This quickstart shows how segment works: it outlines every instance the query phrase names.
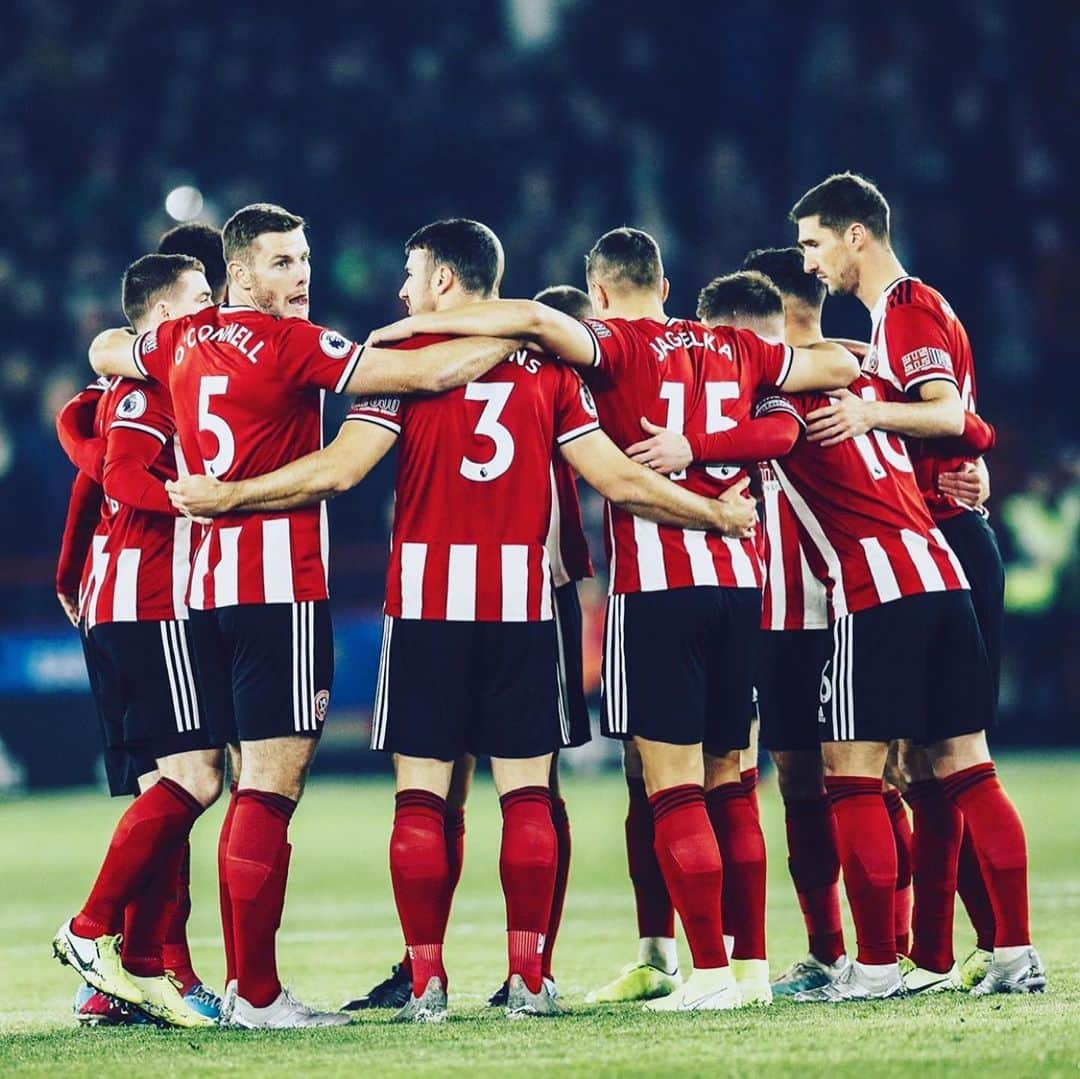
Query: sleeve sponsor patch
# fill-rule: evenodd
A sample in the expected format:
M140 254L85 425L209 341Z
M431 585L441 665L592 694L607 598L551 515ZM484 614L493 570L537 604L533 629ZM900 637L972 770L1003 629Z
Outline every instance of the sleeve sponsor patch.
M925 373L941 371L947 372L950 376L954 376L952 359L947 351L931 347L923 347L905 354L902 358L901 362L904 374L908 379L913 378Z
M125 395L117 407L116 416L121 419L132 420L143 416L147 408L147 399L145 393L141 390L136 389Z
M140 354L144 356L156 350L158 346L156 329L143 335L139 346Z
M333 359L344 359L354 347L353 343L347 338L333 330L323 330L320 335L319 342L322 351L329 357Z
M603 322L592 319L584 319L584 324L595 334L597 338L610 338L612 335L611 331Z
M401 397L382 396L380 397L370 396L357 398L352 407L352 412L372 412L394 417L399 415L401 408Z
M803 420L798 411L786 398L778 395L770 395L759 400L755 405L753 411L753 418L757 418L781 412L791 415L802 425Z

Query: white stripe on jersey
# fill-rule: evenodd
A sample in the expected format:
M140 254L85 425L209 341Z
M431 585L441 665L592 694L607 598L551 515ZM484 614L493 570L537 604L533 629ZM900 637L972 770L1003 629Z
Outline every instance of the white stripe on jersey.
M403 542L400 549L401 569L401 618L421 619L423 611L423 594L424 572L427 554L427 544Z
M947 588L940 572L929 551L929 543L927 539L908 529L902 529L900 535L903 543L914 564L924 588L929 592L938 591L943 591Z
M707 544L706 534L700 531L684 530L683 535L684 545L690 560L691 574L694 586L718 586L719 582L712 553Z
M554 466L549 471L551 506L551 513L547 535L545 541L545 547L549 558L555 586L560 587L569 582L570 578L563 561L561 547L561 515Z
M122 428L135 430L150 435L159 441L164 445L168 443L168 438L161 432L150 426L130 421L120 420L114 420L110 425L109 430L116 428Z
M138 572L141 555L141 550L137 548L123 548L117 558L114 584L112 621L121 622L132 622L137 620Z
M97 535L92 538L91 569L91 578L88 598L86 604L86 627L88 631L97 623L97 605L109 561L109 557L105 550L107 537L103 535Z
M887 554L879 541L876 537L868 537L860 539L879 601L885 603L900 598L901 591Z
M191 608L199 610L205 609L205 599L204 584L206 575L208 571L209 555L212 531L207 529L197 550L191 571L190 604Z
M175 619L185 619L189 616L186 602L186 593L189 581L191 558L191 538L192 522L190 518L180 516L175 520L173 539L172 572L173 609Z
M541 602L541 619L546 620L556 615L556 610L552 600L552 586L553 582L550 559L546 547L542 555L542 563L541 567L542 577Z
M799 492L792 484L778 461L772 461L773 469L784 490L794 511L805 531L825 562L827 570L833 582L832 597L833 612L836 618L843 618L848 612L846 595L844 590L842 570L838 554L826 536L819 522Z
M264 603L275 603L294 602L291 540L291 524L287 517L262 521L262 560ZM215 606L222 606L224 602L217 600Z
M963 587L970 588L970 585L960 561L940 529L934 528L930 534L944 550L952 567Z
M807 561L801 543L798 546L802 585L804 614L803 625L807 629L823 629L828 627L828 609L825 585L815 577Z
M503 544L501 548L502 598L502 621L509 622L528 621L528 545Z
M746 587L757 588L758 584L753 565L742 544L739 540L724 536L723 541L730 551L732 567L736 582L736 587Z
M476 610L477 545L451 544L449 549L448 570L448 590L446 610L446 621L475 621Z
M609 594L613 593L617 572L617 559L612 510L609 502L605 506L608 529L608 548L610 552L609 563Z
M662 543L659 534L659 526L655 523L643 520L635 516L632 520L635 538L639 578L641 591L658 591L667 589L667 578ZM615 573L612 569L612 581Z
M786 581L783 554L783 537L777 496L773 495L766 504L764 518L769 554L765 586L771 601L771 613L770 630L783 630L786 618ZM806 562L799 544L800 559Z
M239 568L238 561L238 546L241 526L218 529L218 536L220 547L220 558L213 572L214 588L214 608L236 605L238 601Z

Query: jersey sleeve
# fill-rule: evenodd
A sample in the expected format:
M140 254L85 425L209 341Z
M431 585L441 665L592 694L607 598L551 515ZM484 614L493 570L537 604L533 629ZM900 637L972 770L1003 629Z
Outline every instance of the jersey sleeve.
M617 378L633 345L633 338L626 321L619 319L610 320L586 319L582 321L592 338L594 349L592 368Z
M344 421L359 421L379 426L400 436L407 401L400 397L390 396L367 396L356 398Z
M173 342L175 330L180 320L166 320L153 329L135 337L132 344L132 358L137 369L148 379L167 385L168 381L169 360L174 350Z
M343 393L359 362L364 347L334 330L299 319L287 319L282 322L276 338L277 357L282 376L295 386L320 388L336 393Z
M749 330L741 329L734 331L738 349L743 362L753 373L752 383L754 387L782 387L791 369L794 353L791 347L782 343L772 342Z
M806 395L774 393L762 397L754 404L753 419L759 419L774 415L785 414L792 416L799 424L801 429L806 429L806 414L809 409Z
M556 386L555 407L555 438L558 445L564 445L584 435L600 429L595 406L590 390L570 369L555 366L559 381Z
M115 424L110 428L103 477L103 485L106 496L118 502L152 513L174 516L178 513L172 506L162 481L148 470L161 452L161 445L148 437L149 429L145 431Z
M92 537L99 519L102 501L102 488L81 470L76 476L72 486L56 572L56 589L58 594L73 596L78 592L82 571L91 546Z
M159 451L175 434L176 428L169 393L160 382L144 386L130 381L128 390L119 400L113 412L113 417L106 431L107 438L113 430L125 429L146 434L159 443Z
M921 384L936 379L944 379L956 384L956 376L945 326L940 315L928 307L917 303L907 303L888 308L884 317L884 329L891 365L902 389L909 394Z
M95 418L97 407L108 384L108 379L100 378L71 399L58 413L56 421L57 436L63 450L74 465L97 483L101 482L104 453L104 440L95 436Z

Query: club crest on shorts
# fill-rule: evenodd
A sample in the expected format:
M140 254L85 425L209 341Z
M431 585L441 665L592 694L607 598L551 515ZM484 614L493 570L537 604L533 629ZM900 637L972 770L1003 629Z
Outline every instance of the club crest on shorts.
M321 723L325 721L329 707L330 693L328 690L321 690L314 696L314 710L317 721Z
M144 391L136 389L128 393L120 402L117 408L116 415L120 418L130 420L139 418L145 413L147 406L147 401Z
M351 342L341 334L331 330L325 330L320 334L319 343L322 351L332 359L343 359L349 352L352 346Z

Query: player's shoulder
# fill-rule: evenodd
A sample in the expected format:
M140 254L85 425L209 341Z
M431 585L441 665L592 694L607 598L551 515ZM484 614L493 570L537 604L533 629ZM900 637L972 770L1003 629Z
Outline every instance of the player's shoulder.
M924 313L935 319L949 321L957 319L955 313L941 292L917 278L910 277L903 279L892 287L887 299L885 311L886 317L902 317L906 315Z

